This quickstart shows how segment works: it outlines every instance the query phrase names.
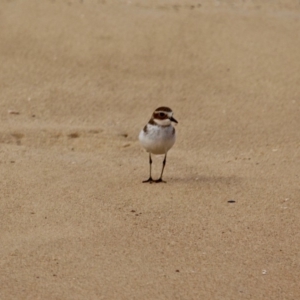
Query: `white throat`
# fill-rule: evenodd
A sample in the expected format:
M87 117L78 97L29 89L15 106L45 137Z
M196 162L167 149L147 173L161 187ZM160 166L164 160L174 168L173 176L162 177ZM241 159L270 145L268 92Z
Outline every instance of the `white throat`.
M170 126L171 124L171 123L170 119L158 120L160 119L154 119L154 121L157 125L162 126Z

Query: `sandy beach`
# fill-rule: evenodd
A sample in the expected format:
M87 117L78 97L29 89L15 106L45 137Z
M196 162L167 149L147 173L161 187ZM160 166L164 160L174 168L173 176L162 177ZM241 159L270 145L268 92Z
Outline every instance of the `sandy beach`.
M2 0L0 16L0 125L0 173L1 179L0 214L0 299L208 299L300 300L300 6L300 2L278 0L262 4L258 1L188 1L28 0ZM166 184L142 184L148 177L148 155L138 142L138 135L158 106L170 106L178 122L176 143L169 152L164 177ZM155 156L153 164L154 178L159 176L162 159Z

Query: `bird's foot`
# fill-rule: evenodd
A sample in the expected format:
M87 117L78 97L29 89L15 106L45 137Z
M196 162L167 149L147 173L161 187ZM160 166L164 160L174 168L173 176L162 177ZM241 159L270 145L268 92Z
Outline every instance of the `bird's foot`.
M156 182L151 178L153 177L148 177L150 178L142 182L145 183L150 182L148 183Z
M159 179L153 181L156 183L161 183L159 182L165 183L167 182L161 179L163 178L159 178Z

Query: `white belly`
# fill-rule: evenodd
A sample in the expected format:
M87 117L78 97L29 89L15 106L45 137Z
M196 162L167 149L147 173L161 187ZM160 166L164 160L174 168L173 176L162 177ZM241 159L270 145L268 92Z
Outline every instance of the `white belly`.
M148 124L148 129L146 133L142 130L139 135L139 138L140 142L147 152L158 155L161 154L166 154L174 144L176 139L176 136L173 126L162 127L154 125ZM174 134L173 135L173 130L174 130Z

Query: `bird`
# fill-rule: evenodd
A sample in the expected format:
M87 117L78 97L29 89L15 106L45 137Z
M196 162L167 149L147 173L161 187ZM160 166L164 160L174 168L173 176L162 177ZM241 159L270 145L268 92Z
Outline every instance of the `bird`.
M149 121L145 126L139 133L139 140L141 144L144 148L149 154L150 175L148 179L143 181L143 183L148 183L156 182L154 183L165 182L162 178L164 170L166 163L167 154L174 144L176 139L176 134L175 129L172 124L172 122L177 123L179 122L173 117L173 113L172 109L168 107L163 106L157 108L153 113ZM151 154L156 155L164 155L164 161L163 159L161 174L159 179L155 180L152 179L151 169L152 167L152 161Z

